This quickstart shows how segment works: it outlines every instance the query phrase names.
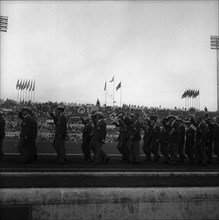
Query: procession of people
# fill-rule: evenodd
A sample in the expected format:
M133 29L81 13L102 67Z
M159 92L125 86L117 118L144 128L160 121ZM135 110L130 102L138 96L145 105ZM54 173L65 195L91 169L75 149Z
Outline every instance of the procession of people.
M194 114L188 118L183 119L179 117L172 115L165 117L159 118L159 115L155 115L147 116L143 111L143 116L136 112L132 113L121 111L117 112L112 119L97 109L88 116L79 113L80 118L83 125L81 150L83 155L83 160L89 163L93 163L97 165L102 164L106 164L110 161L110 157L106 153L104 149L104 145L106 141L107 129L106 120L110 119L112 124L119 129L119 134L117 144L117 149L121 156L121 161L135 165L139 165L142 157L140 153L142 145L144 156L144 160L156 163L163 156L162 162L165 164L176 165L183 162L187 159L190 164L200 164L204 166L212 162L214 153L216 156L217 163L219 163L219 116L214 119L209 117L208 112L203 112L198 115ZM34 115L34 113L30 107L26 106L17 112L18 117L21 121L20 137L17 144L17 148L24 164L32 163L38 159L36 146L37 130L37 119ZM52 145L57 155L57 162L62 166L67 161L66 154L65 144L68 133L67 125L69 117L65 115L65 105L59 105L54 109L50 109L48 116L53 120L55 127L54 139ZM2 148L5 135L5 123L2 110L0 112L0 154L2 159L4 155Z

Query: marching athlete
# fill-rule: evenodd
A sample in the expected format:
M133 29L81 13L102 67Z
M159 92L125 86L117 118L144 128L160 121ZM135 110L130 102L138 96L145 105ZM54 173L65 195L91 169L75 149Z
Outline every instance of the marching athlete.
M58 160L59 164L64 165L65 163L66 158L65 145L65 140L67 136L67 119L65 115L64 114L65 107L62 105L58 105L55 114L52 112L50 112L50 116L53 118L56 129L55 131L55 135L53 143L53 146L58 156Z

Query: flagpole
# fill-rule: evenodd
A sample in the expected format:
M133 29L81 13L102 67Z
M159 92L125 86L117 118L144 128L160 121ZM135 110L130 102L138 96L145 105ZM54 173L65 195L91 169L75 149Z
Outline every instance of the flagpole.
M122 85L120 88L120 107L122 107Z
M114 106L114 90L115 82L115 78L114 76L113 85L113 108Z
M105 80L104 92L105 90L105 108L106 106L106 91L107 87L106 89L107 84Z
M105 108L106 106L106 88L105 90Z
M23 94L23 100L22 100L24 103L24 95L25 97L24 89L22 90Z
M35 87L36 89L35 80L34 82L34 103L35 101Z
M199 111L200 109L200 89L199 91Z
M25 103L27 100L27 89L24 90L26 90L25 93Z
M21 88L19 88L19 102L21 102Z

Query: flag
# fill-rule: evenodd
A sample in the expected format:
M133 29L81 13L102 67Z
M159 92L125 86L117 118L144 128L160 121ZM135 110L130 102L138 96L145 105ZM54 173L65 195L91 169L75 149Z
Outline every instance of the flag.
M106 91L107 83L108 82L105 82L104 91Z
M194 92L196 91L192 90L191 91L191 98L194 98Z
M34 79L33 88L32 86L32 91L36 90L35 89L35 81Z
M30 85L30 81L29 79L26 87L26 89L27 91Z
M25 81L24 79L21 85L21 90L23 90L25 86Z
M21 91L22 87L22 79L19 84L19 88Z
M25 80L24 88L22 89L26 89L27 85L27 80Z
M20 89L19 88L19 78L16 84L16 90Z
M198 95L198 90L195 90L194 93L194 97L195 99Z
M110 82L113 82L114 80L114 75L112 79L113 80L108 81Z
M186 96L186 91L184 91L184 93L182 95L181 99L185 98Z
M188 92L188 90L185 90L184 94L184 98L187 98Z
M100 103L99 99L97 99L96 106L99 107L100 107Z
M186 95L190 98L191 98L192 92L189 88L188 93L188 95Z
M32 87L32 80L30 86L29 91L31 91Z
M116 92L121 86L121 81L116 87Z

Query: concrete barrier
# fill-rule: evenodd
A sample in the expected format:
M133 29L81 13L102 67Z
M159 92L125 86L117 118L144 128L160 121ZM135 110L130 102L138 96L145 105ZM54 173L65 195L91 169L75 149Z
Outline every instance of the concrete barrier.
M8 189L0 189L0 201L1 207L18 207L29 206L31 211L31 215L30 219L35 220L55 220L53 219L68 220L72 219L81 220L79 219L110 220L119 219L123 220L170 219L219 219L219 187L195 187L187 188L179 187L157 188L114 188L24 188L18 189L14 188Z

